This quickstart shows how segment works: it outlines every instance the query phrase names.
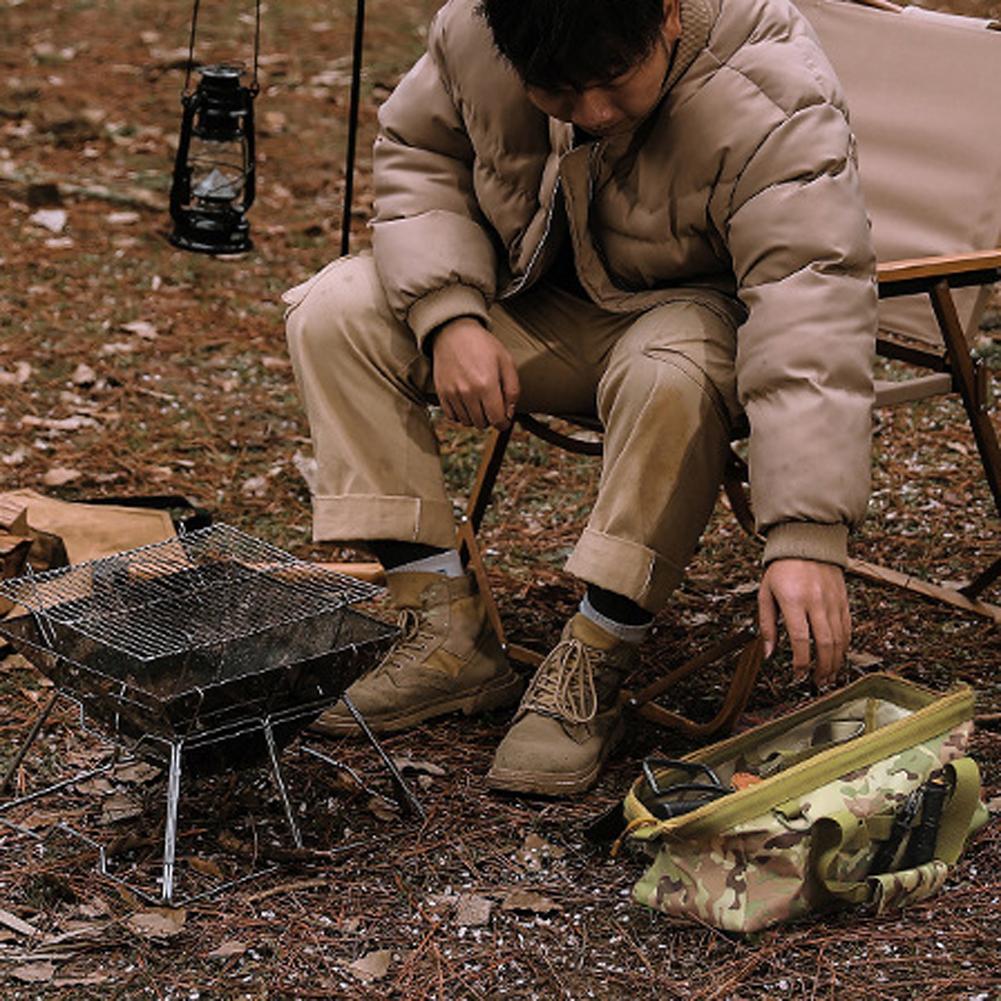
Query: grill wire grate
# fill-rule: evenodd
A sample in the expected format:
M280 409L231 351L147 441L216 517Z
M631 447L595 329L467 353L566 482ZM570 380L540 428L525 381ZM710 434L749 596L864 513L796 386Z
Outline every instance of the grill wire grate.
M208 647L217 647L279 627L302 622L379 594L380 588L297 559L280 549L221 523L176 538L108 557L0 583L0 594L44 620L64 627L95 642L143 662L151 661Z

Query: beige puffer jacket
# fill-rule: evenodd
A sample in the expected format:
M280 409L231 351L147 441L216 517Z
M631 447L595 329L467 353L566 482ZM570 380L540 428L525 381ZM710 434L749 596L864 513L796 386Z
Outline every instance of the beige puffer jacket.
M768 534L765 560L788 555L844 563L848 527L862 518L868 494L872 358L876 325L874 261L844 101L838 82L807 24L785 0L681 0L682 32L661 103L635 133L573 148L571 126L548 118L530 104L514 71L497 55L475 0L451 0L438 12L430 32L429 49L382 107L375 151L376 211L373 226L375 259L392 306L421 342L436 326L462 314L487 318L488 304L537 282L554 256L553 207L557 184L563 191L581 284L595 302L612 311L632 311L678 298L697 297L711 306L736 293L748 313L739 331L736 363L739 398L751 425L750 456L752 499L759 527Z

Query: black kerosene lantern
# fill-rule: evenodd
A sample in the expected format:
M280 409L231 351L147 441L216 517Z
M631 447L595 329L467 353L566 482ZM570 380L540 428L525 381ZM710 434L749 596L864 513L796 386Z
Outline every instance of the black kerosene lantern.
M193 13L187 77L182 97L183 115L170 195L170 213L175 225L169 239L174 245L187 250L215 254L237 253L249 250L252 246L246 214L255 199L255 152L253 102L258 92L257 71L260 24L260 0L257 4L253 80L249 87L241 84L242 68L228 63L199 67L200 80L193 92L190 88L198 5L196 0Z

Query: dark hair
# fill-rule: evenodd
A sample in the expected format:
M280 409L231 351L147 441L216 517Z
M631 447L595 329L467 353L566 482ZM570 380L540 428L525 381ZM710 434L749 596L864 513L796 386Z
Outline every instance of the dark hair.
M575 87L611 79L630 68L647 55L655 43L664 19L663 0L481 0L479 9L490 27L496 47L526 83L548 89Z

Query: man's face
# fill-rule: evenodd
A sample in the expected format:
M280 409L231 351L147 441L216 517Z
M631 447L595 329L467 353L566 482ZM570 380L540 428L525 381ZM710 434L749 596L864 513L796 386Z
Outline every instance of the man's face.
M604 137L630 132L654 109L660 98L664 80L669 69L671 50L681 31L678 0L665 0L665 18L659 38L647 55L623 73L611 79L587 84L581 88L569 87L553 90L526 84L527 95L534 105L550 116L573 124L589 134Z

